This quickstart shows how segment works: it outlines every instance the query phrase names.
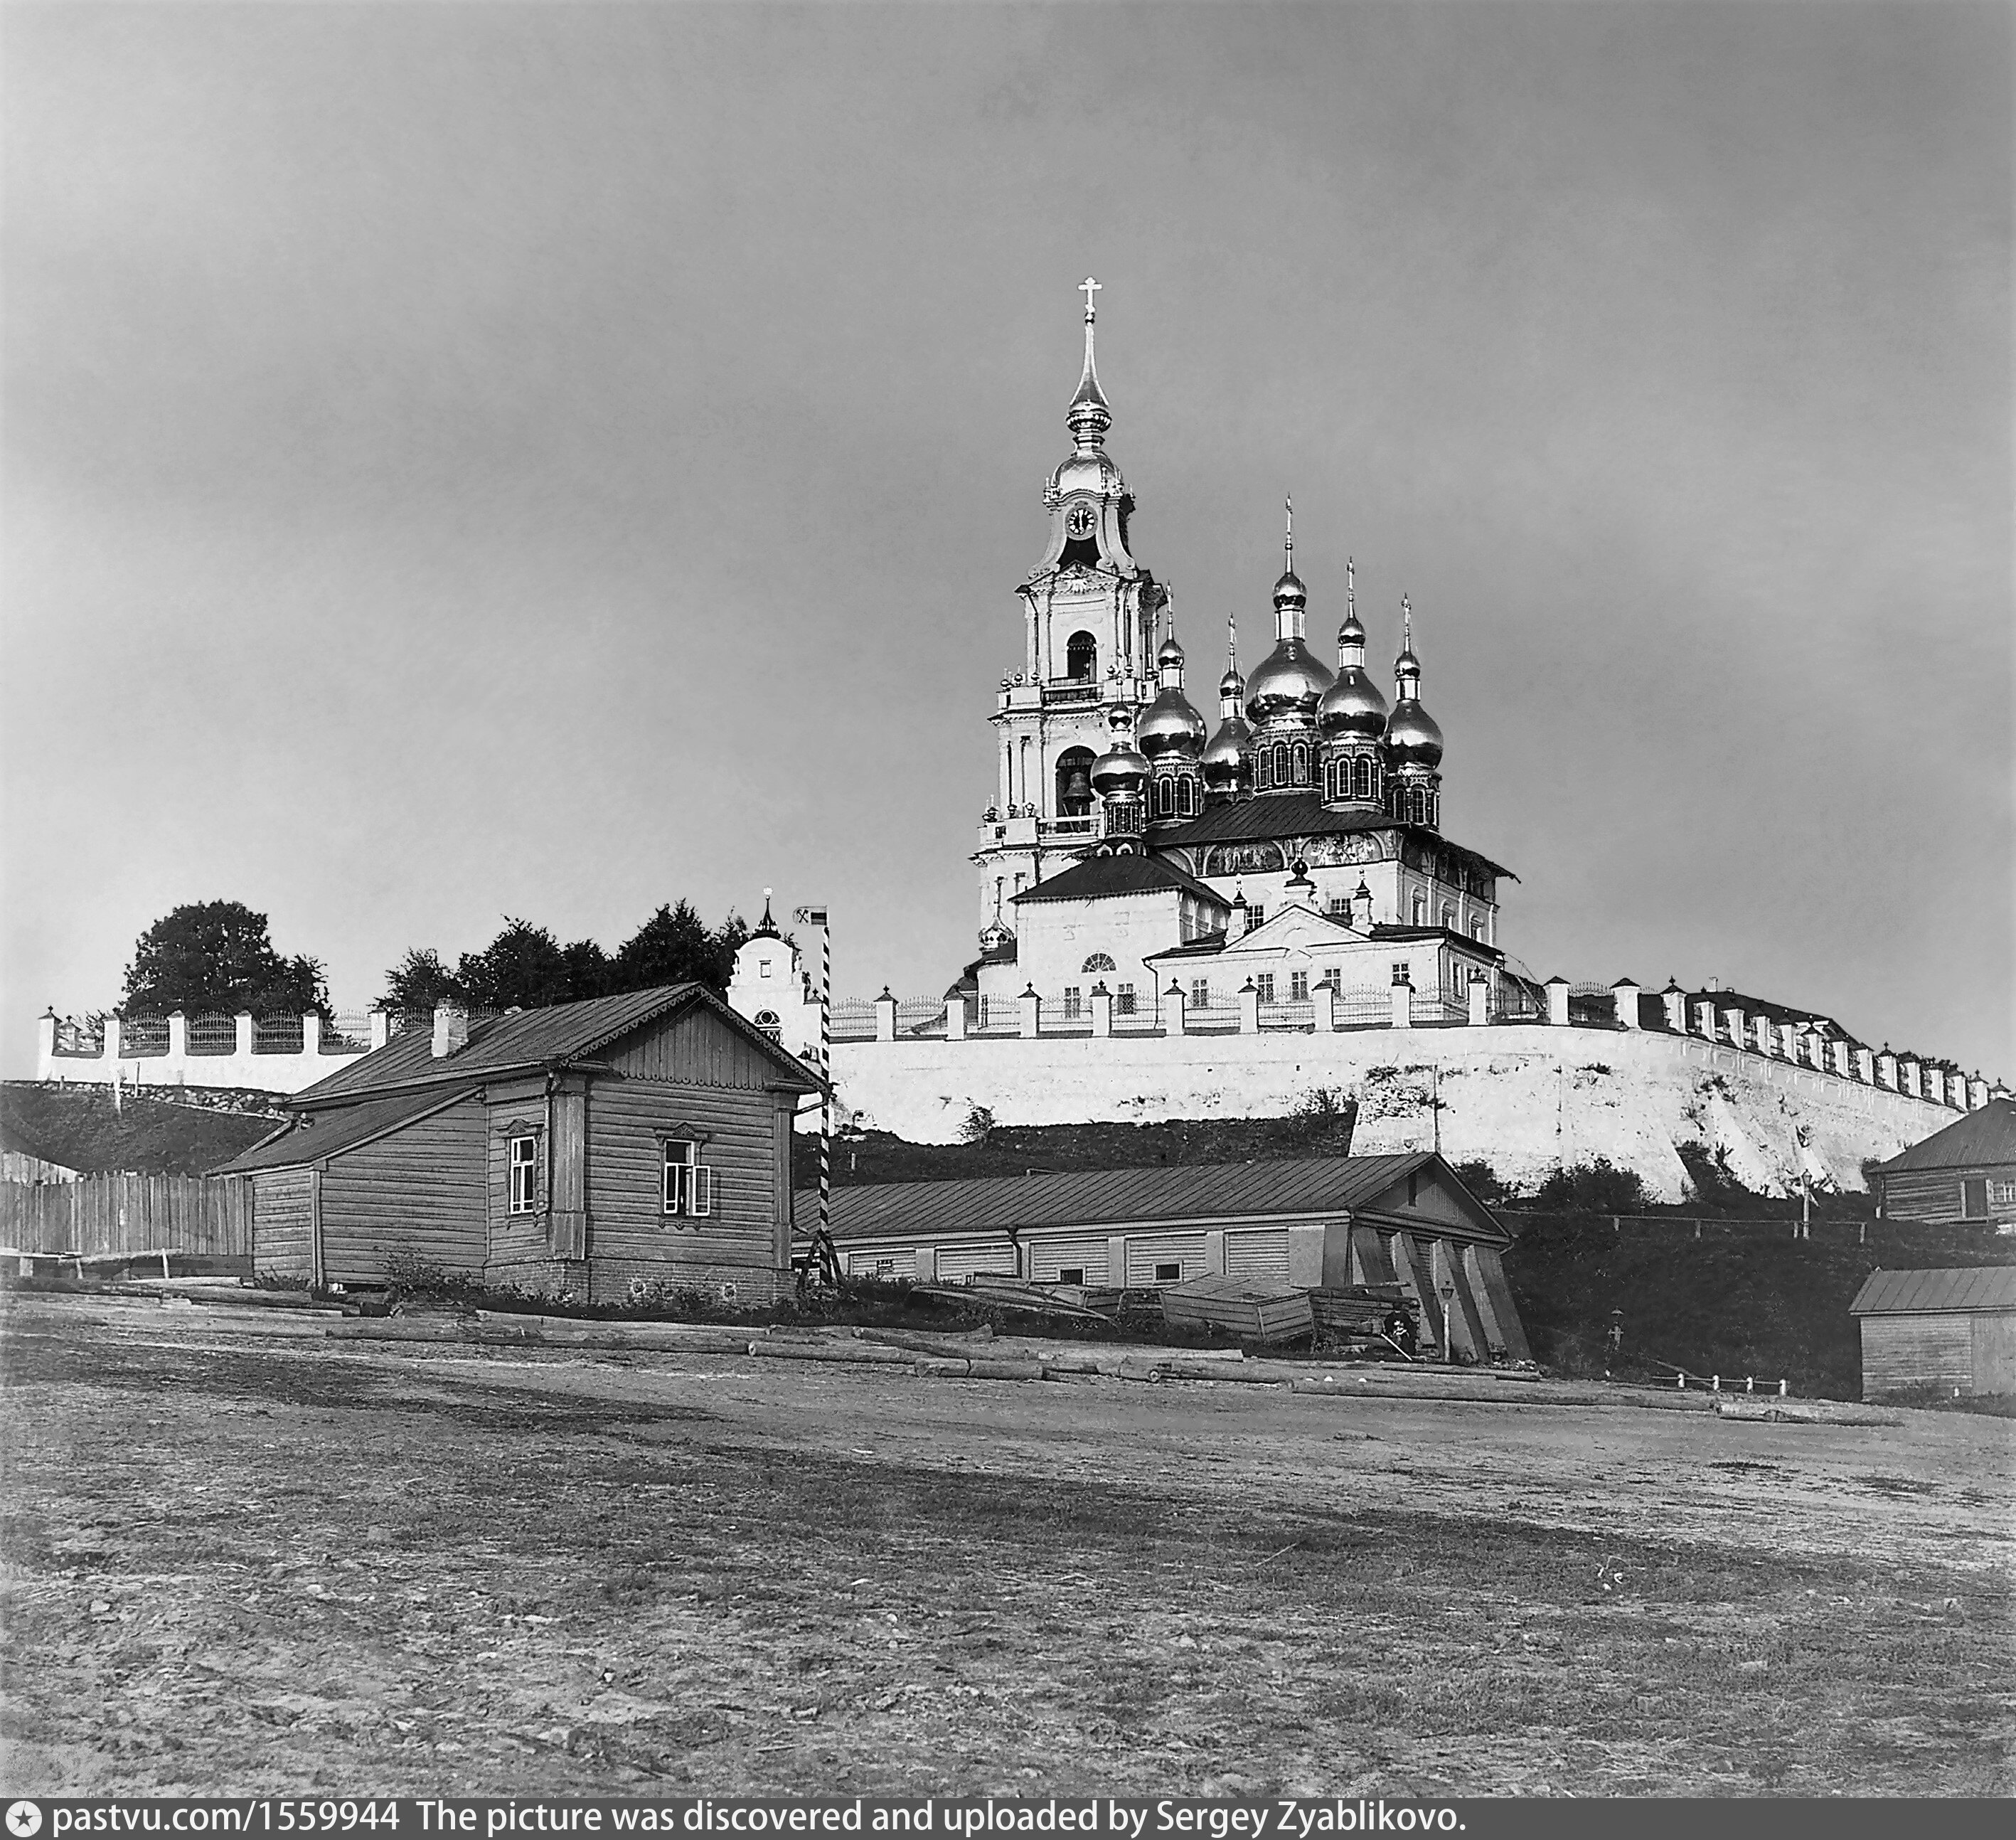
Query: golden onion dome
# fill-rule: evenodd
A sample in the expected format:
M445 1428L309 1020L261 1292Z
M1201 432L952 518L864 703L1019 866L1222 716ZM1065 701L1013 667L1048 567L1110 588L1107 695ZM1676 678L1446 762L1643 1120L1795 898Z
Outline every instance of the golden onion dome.
M1203 718L1189 702L1180 688L1173 686L1163 689L1144 712L1138 729L1138 748L1152 762L1167 754L1195 757L1205 746L1207 730ZM1162 648L1165 655L1172 640Z
M1291 635L1280 639L1268 657L1255 672L1247 686L1246 711L1256 726L1288 717L1312 720L1324 695L1333 682L1333 673L1310 654L1302 638Z
M1229 668L1220 680L1219 694L1222 700L1243 700L1245 690L1244 680L1234 665Z
M1157 654L1157 669L1183 665L1186 655L1174 635L1171 633L1163 642Z
M1416 764L1431 769L1438 765L1445 751L1442 732L1417 700L1406 699L1397 704L1386 726L1384 738L1389 756L1395 764Z
M1239 790L1251 776L1251 730L1242 718L1236 715L1226 718L1203 753L1200 763L1201 775L1208 788L1215 792Z
M1117 736L1114 747L1095 761L1091 769L1091 782L1096 791L1105 798L1123 798L1137 796L1150 772L1149 763L1132 745L1129 738L1123 735Z
M1301 579L1291 568L1284 571L1275 585L1273 597L1276 609L1284 607L1305 607L1307 603L1306 589Z
M1382 693L1360 665L1343 666L1319 706L1316 719L1319 730L1326 738L1339 739L1354 737L1376 740L1387 729L1388 707Z

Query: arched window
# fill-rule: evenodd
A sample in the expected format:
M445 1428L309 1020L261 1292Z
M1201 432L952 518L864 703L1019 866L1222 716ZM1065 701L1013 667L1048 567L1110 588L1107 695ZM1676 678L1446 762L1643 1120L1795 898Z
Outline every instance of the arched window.
M1305 744L1297 744L1293 749L1291 783L1300 786L1307 783L1309 772L1309 762L1308 749Z
M755 1026L774 1042L781 1042L781 1028L779 1017L774 1011L765 1010L758 1012L754 1018Z
M1085 959L1082 967L1082 974L1091 974L1115 970L1115 961L1108 955L1100 952L1093 954Z
M1055 810L1060 817L1089 816L1093 804L1093 792L1089 774L1095 757L1089 748L1078 747L1068 749L1057 759L1055 774L1056 793Z
M1370 799L1374 793L1372 764L1368 756L1361 755L1357 759L1355 768L1355 795L1361 799Z
M1287 744L1277 743L1273 751L1273 776L1276 787L1290 784L1289 751Z
M1253 758L1255 787L1255 790L1266 790L1272 783L1269 754L1265 749L1256 749Z
M1089 632L1082 630L1071 635L1067 643L1066 653L1067 675L1073 680L1089 681L1096 678L1097 644L1095 637Z

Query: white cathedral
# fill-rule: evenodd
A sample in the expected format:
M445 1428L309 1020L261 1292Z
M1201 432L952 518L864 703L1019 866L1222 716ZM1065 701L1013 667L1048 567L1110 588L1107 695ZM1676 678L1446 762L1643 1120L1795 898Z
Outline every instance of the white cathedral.
M1391 706L1365 669L1366 640L1348 573L1334 672L1306 643L1307 589L1293 570L1291 511L1284 570L1273 589L1274 644L1248 681L1240 675L1233 628L1215 734L1186 693L1186 657L1170 626L1168 595L1131 550L1134 497L1104 443L1113 417L1096 373L1093 283L1087 282L1083 372L1066 415L1073 448L1046 481L1050 537L1042 560L1020 585L1025 621L1022 668L1001 677L996 701L998 800L983 813L979 844L980 953L945 996L964 1009L963 1033L1014 1030L1033 996L1046 1028L1089 1022L1150 1026L1175 1003L1195 1021L1233 1017L1244 1002L1280 1014L1321 999L1338 1024L1386 1018L1399 986L1420 1021L1471 1014L1478 983L1493 1005L1512 979L1496 941L1499 865L1441 834L1442 733L1424 708L1406 602ZM808 980L765 916L739 963L729 1000L798 1046Z

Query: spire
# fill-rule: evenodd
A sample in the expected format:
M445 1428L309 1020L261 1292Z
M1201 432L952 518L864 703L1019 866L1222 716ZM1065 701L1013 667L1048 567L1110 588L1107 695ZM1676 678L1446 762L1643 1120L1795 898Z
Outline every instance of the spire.
M1292 529L1292 497L1291 494L1285 501L1286 524L1284 539L1284 573L1292 573L1293 533Z
M1093 297L1103 286L1089 276L1079 286L1087 298L1085 311L1085 355L1080 383L1067 410L1067 426L1080 448L1096 448L1101 444L1103 434L1111 424L1111 413L1096 376L1094 347L1096 314Z
M751 937L779 937L772 913L772 889L767 887L764 889L765 906L761 918Z

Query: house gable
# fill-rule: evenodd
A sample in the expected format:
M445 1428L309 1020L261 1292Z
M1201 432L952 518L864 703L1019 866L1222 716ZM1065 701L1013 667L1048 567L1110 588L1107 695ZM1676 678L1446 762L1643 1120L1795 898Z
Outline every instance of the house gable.
M689 1085L760 1090L782 1087L808 1092L816 1090L816 1080L810 1071L717 1004L693 1004L647 1021L604 1048L599 1057L603 1064L622 1077Z

